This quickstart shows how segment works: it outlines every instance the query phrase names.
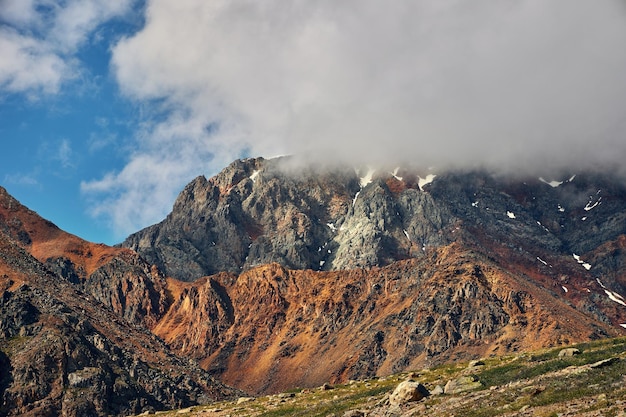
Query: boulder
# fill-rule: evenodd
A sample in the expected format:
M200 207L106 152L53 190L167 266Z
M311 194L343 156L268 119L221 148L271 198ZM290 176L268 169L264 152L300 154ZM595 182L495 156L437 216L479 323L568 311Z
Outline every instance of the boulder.
M455 394L476 389L481 387L482 383L474 376L463 376L458 378L451 380L447 382L444 388L444 394Z
M572 356L580 354L581 352L579 349L575 348L567 348L561 350L558 355L559 358L568 357L572 357Z
M617 357L613 357L607 359L601 360L590 365L590 368L595 369L606 367L618 362L620 359Z
M436 395L440 395L444 393L444 390L442 386L441 385L437 385L430 393L434 396Z
M410 402L419 401L424 398L430 395L430 393L421 383L414 381L404 381L397 386L390 396L389 400L391 405L397 405L404 404Z

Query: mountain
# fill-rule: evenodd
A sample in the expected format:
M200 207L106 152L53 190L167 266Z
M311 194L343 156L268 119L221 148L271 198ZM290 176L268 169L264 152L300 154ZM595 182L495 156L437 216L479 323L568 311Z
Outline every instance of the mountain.
M146 329L163 314L167 305L167 297L164 287L165 279L132 251L93 244L66 233L20 204L0 187L0 399L0 415L77 416L125 415L147 411L186 406L239 395L238 391L227 387L216 381L194 363L173 354L164 343Z
M62 231L22 205L0 187L0 374L1 415L122 415L178 407L244 395L238 389L255 394L384 375L444 363L617 336L626 332L626 188L620 179L601 172L568 173L558 178L504 176L482 171L435 171L406 166L394 169L299 167L290 158L258 159L237 160L214 178L198 177L181 192L170 214L160 223L131 235L119 248L91 243Z
M626 321L626 282L624 249L626 244L626 188L620 179L598 172L569 173L558 179L496 175L482 170L437 172L411 167L389 169L296 167L289 158L269 159L237 160L213 178L198 177L182 191L165 221L131 235L121 246L134 250L164 273L171 303L152 330L179 354L191 356L225 382L251 392L274 392L294 386L313 386L325 382L385 374L448 360L552 346L625 333Z

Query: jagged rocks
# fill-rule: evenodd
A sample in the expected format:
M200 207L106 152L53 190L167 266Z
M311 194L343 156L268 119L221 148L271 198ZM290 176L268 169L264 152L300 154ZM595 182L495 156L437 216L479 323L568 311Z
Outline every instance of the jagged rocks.
M143 328L128 322L81 292L73 284L48 270L5 234L0 233L0 288L5 288L0 298L0 362L2 373L0 380L1 399L0 414L9 416L28 415L100 416L137 414L143 411L178 407L235 395L239 393L212 380L207 373L191 362L184 362L170 353L163 343Z
M137 251L168 274L187 281L222 271L239 272L254 266L275 262L294 269L337 270L388 264L396 260L423 255L422 246L446 243L446 239L440 232L449 219L445 209L433 203L428 195L405 184L398 190L392 188L385 182L392 174L382 174L364 187L359 186L359 175L352 168L323 172L311 169L293 170L286 159L266 160L260 158L235 162L212 179L197 178L181 192L170 215L162 222L130 236L122 245Z

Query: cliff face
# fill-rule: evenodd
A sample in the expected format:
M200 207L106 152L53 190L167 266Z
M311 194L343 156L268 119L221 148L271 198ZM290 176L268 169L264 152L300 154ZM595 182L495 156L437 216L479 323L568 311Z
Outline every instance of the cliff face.
M366 185L352 169L321 173L313 168L298 172L290 171L285 161L256 159L235 162L214 178L198 177L185 188L178 198L170 215L161 223L130 236L122 245L137 251L146 259L162 268L166 274L187 281L223 271L237 273L255 266L276 262L293 269L342 270L388 264L397 260L418 256L424 246L442 245L448 241L447 234L453 221L447 209L436 204L428 193L421 192L415 179L401 181L390 175L376 177Z
M153 331L180 354L193 357L224 382L251 392L276 392L296 386L316 386L328 381L337 382L419 368L448 360L481 357L491 354L538 348L619 334L614 327L597 321L575 308L572 302L532 283L523 274L512 274L492 261L457 244L452 244L430 253L423 258L400 261L386 267L324 272L287 270L276 264L255 268L240 275L221 274L179 286L173 304Z
M172 354L166 345L140 324L156 320L163 305L164 289L159 287L165 281L135 254L130 251L90 244L61 231L22 206L0 189L0 363L2 371L0 383L1 415L47 416L126 415L145 411L184 406L234 395L238 392L215 381L202 369ZM39 261L31 253L43 256Z
M450 172L437 175L413 169L378 170L293 170L288 159L236 161L213 179L197 178L182 191L170 215L161 223L130 236L124 243L174 277L194 283L167 282L174 300L153 331L179 353L191 356L226 382L257 393L392 372L459 357L465 358L555 345L620 333L626 322L624 248L626 225L626 188L616 179L592 173L570 175L558 182L541 178L506 178L483 172Z
M255 266L276 262L290 269L338 270L387 265L398 260L423 257L427 249L444 246L461 238L489 245L489 242L503 243L532 255L535 263L540 262L536 258L568 256L573 263L573 254L584 257L606 243L614 241L626 233L626 188L623 181L593 173L566 175L563 181L546 180L538 177L513 179L491 175L482 171L429 173L412 168L374 171L346 169L322 170L308 168L295 171L287 159L235 161L213 179L198 177L181 192L170 214L164 221L130 236L122 245L135 250L170 276L187 281L224 271L237 273Z

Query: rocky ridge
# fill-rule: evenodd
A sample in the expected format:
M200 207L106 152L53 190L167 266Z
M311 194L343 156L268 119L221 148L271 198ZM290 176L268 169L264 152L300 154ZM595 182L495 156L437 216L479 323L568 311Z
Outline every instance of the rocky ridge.
M129 415L138 412L193 405L240 394L237 390L226 387L212 378L194 363L176 356L142 324L152 321L152 301L159 297L142 298L153 290L158 277L137 255L128 251L90 244L70 235L65 234L24 207L0 188L0 290L0 360L2 364L0 414L43 416ZM47 253L45 259L37 260L28 250L37 254ZM41 251L46 244L57 249L53 251ZM122 295L111 297L116 287ZM106 289L99 293L97 283ZM132 301L135 296L140 297L140 303Z

